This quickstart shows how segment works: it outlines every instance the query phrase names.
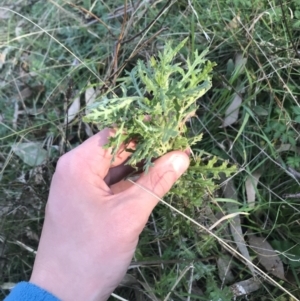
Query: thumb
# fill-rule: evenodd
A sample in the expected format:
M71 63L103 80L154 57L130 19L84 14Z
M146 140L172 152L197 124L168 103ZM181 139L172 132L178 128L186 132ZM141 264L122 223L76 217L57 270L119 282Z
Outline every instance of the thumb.
M160 199L157 198L162 198L171 188L178 178L185 172L189 165L189 158L186 153L179 151L173 151L161 157L155 161L154 166L149 169L148 173L143 173L139 179L136 182L137 185L133 185L130 189L132 194L136 196L139 196L136 205L141 205L143 213L149 215Z

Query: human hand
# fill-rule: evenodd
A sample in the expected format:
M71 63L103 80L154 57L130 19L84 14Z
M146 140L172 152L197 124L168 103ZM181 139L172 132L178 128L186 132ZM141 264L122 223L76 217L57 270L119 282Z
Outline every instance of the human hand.
M106 129L87 140L78 147L61 157L57 165L52 181L46 211L45 220L32 275L30 281L53 294L63 301L99 301L106 300L121 281L126 272L134 253L138 240L139 235L143 229L151 212L158 201L149 191L161 198L166 194L175 182L187 168L189 164L188 156L184 152L178 151L171 152L156 160L154 167L150 168L147 174L142 174L136 182L139 186L123 180L130 168L123 164L131 154L121 149L112 164L111 150L101 148L108 142L108 137L114 134L112 130Z

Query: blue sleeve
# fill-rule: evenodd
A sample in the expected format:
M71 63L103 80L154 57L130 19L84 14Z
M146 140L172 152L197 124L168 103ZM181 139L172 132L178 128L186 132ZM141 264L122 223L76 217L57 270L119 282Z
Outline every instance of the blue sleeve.
M25 282L20 282L14 287L10 293L4 300L5 301L60 301L60 300L48 292L41 288L31 283Z

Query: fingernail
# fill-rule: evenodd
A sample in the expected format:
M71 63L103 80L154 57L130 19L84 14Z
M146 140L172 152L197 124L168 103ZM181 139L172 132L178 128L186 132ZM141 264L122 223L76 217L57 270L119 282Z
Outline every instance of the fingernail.
M173 155L171 158L171 163L177 175L179 176L183 174L185 172L189 165L189 160L187 156L183 155Z
M183 151L189 156L192 154L191 148L187 148L187 149Z

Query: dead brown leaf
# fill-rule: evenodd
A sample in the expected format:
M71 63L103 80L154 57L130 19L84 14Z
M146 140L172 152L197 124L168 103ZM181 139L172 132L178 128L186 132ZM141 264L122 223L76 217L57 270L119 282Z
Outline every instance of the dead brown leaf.
M235 57L235 71L239 73L242 73L244 71L246 63L247 63L247 58L245 58L241 52L238 52Z
M85 127L85 133L86 133L88 137L92 137L94 135L92 130L90 126L86 123L84 123Z
M6 61L6 57L10 49L8 46L7 48L6 48L1 52L0 53L0 70L1 70Z
M248 204L250 208L254 208L255 205L256 189L259 179L261 175L261 172L257 171L250 175L248 176L245 183L245 187L246 191Z
M24 88L24 89L20 91L19 95L22 100L28 99L32 94L32 89L28 87Z
M237 247L240 252L247 260L247 265L253 276L255 276L255 272L249 253L244 237L241 224L240 215L236 215L230 222L230 230L235 243L236 243ZM228 180L225 186L224 184L223 190L225 198L236 200L238 200L236 187L235 186L232 179ZM238 211L238 205L234 203L226 203L227 211L229 212L233 212L233 213ZM222 176L222 180L225 180L225 177Z
M258 290L260 288L261 284L253 277L246 280L238 282L230 286L230 288L234 295L234 298L237 298L235 297L246 295Z
M86 89L85 94L85 101L87 105L91 104L95 101L96 93L94 88L92 87L90 87Z
M241 19L239 14L237 15L230 21L226 27L226 29L235 29L239 27L241 22Z
M234 97L231 103L227 109L225 113L225 117L223 123L223 127L226 127L231 125L237 121L240 107L242 102L242 99L239 94L235 93Z
M80 96L79 96L75 98L72 103L68 110L67 115L65 119L65 124L70 123L75 117L78 113L80 109Z
M223 255L225 256L220 256L217 261L218 273L220 280L225 284L232 283L234 280L234 276L231 269L232 269L232 258L231 258L227 255Z
M88 87L85 92L85 99L86 105L87 107L92 104L92 102L93 104L96 98L96 92L94 88L92 87ZM89 112L89 109L87 108L86 109L86 114L90 113Z
M281 260L270 244L268 243L264 237L260 237L250 234L248 240L250 248L256 253L260 263L268 272L277 277L283 280L286 280L285 277L284 269L283 264Z

